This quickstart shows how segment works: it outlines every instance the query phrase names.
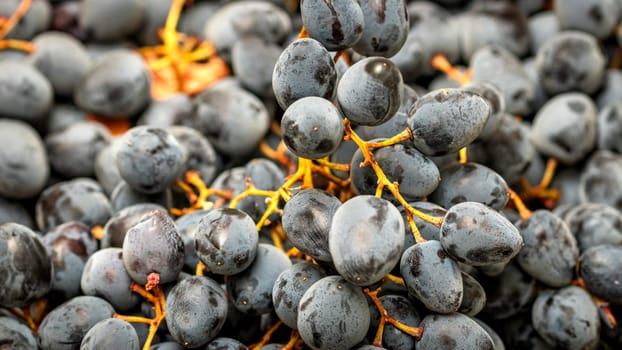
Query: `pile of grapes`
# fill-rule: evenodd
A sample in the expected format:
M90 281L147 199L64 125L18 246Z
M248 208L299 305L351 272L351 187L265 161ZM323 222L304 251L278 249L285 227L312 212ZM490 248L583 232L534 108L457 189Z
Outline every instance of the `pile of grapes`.
M439 350L570 349L622 349L622 262L622 0L104 0L0 0L0 350L193 349Z

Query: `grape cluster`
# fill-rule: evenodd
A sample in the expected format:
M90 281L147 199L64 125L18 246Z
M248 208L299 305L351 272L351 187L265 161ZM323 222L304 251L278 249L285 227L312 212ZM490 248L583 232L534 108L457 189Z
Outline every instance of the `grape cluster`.
M1 0L0 5L0 350L179 349L391 350L618 349L622 347L622 237L622 1L612 0L283 0L210 1L161 0Z

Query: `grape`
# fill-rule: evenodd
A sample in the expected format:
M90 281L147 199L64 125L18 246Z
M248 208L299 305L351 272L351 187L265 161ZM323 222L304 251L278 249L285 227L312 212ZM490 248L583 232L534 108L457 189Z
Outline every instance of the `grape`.
M258 96L270 97L274 94L271 86L273 70L278 59L281 54L281 47L274 44L266 44L263 40L253 37L242 38L233 45L231 53L232 68L241 85Z
M421 338L416 345L417 350L450 349L456 349L467 350L471 349L490 350L495 349L492 339L485 330L469 317L459 313L451 313L453 314L443 315L432 314L425 317L422 321L420 325L424 330Z
M280 273L291 266L291 262L284 252L271 245L260 243L257 247L256 258L250 266L239 274L228 276L226 283L227 291L230 302L234 304L237 309L243 313L252 315L269 313L273 309L272 300L272 292L274 284Z
M166 188L161 192L150 194L146 194L135 190L125 181L121 180L114 189L110 195L111 205L112 212L116 214L118 212L129 207L140 204L149 204L158 205L158 207L171 208L172 194L170 188Z
M287 13L275 5L265 1L250 0L252 1L236 2L228 3L222 6L211 15L204 24L203 36L212 43L220 54L227 60L230 58L230 52L232 47L240 38L247 37L257 37L268 43L281 43L290 31L292 26L291 20Z
M7 307L22 307L45 295L51 288L53 281L53 266L47 254L43 243L37 234L25 226L13 223L0 225L0 286L0 305Z
M194 347L203 346L216 336L224 324L227 313L227 300L224 290L214 281L204 276L192 276L177 283L168 294L166 304L166 322L169 331L174 339L186 347Z
M415 327L421 322L421 318L417 312L412 302L405 296L388 294L378 298L386 311L394 319L408 326ZM415 339L409 335L389 324L385 324L383 331L382 344L387 349L414 349L415 343ZM369 333L374 334L379 325L380 315L374 305L370 305L371 321Z
M83 272L81 278L80 285L84 294L90 296L98 296L109 302L116 310L123 311L130 310L139 303L139 296L130 290L130 286L132 281L123 264L123 253L121 248L102 248L91 255L84 266Z
M60 182L45 189L37 201L36 206L36 216L37 226L43 230L47 230L69 221L78 221L90 226L105 224L111 214L110 204L106 196L98 183L91 179L87 178L77 178L69 181Z
M604 244L618 245L622 245L622 213L619 211L607 205L594 203L585 203L574 206L571 206L566 214L562 217L567 224L571 233L573 234L577 241L579 249L582 252L593 246Z
M488 45L480 48L472 54L470 61L470 65L472 72L472 78L474 82L485 82L493 84L500 90L503 95L507 113L524 115L531 113L535 92L535 84L529 77L516 56L509 51L500 46Z
M424 304L429 310L439 313L450 313L458 310L463 299L463 285L461 273L457 264L443 249L440 242L432 240L413 245L405 251L401 258L400 265L400 271L409 292Z
M603 85L600 90L595 97L595 101L600 112L604 109L609 105L617 104L619 95L622 90L622 72L617 69L608 69L605 74Z
M10 350L26 350L37 349L37 338L30 328L17 320L10 317L0 316L0 345L7 346L5 349Z
M138 54L125 49L116 51L104 56L92 66L74 90L74 100L76 105L85 111L99 115L119 118L132 116L142 111L151 100L150 91L151 79L144 62Z
M570 286L557 290L546 290L541 292L533 303L532 314L532 323L537 332L551 345L571 350L576 350L588 348L593 348L599 339L600 323L597 309L587 292L577 286Z
M487 301L485 291L479 282L472 276L465 272L461 272L463 285L463 292L462 301L459 309L458 310L459 312L469 316L475 316L483 309Z
M605 106L599 113L597 117L597 145L599 149L604 149L613 151L618 153L622 153L622 143L620 140L620 135L622 135L622 105L616 102L616 104Z
M489 326L484 322L476 318L472 318L473 322L474 321L488 333L492 340L494 345L494 350L505 350L505 346L502 339L501 338L498 333Z
M619 1L611 0L566 0L561 2L556 3L554 7L554 12L562 30L567 30L571 29L580 30L591 34L600 39L604 39L610 36L615 26L619 19L621 9Z
M492 84L485 82L472 82L461 87L465 90L471 91L479 95L487 101L491 109L490 115L484 128L478 138L478 140L484 141L490 139L495 133L501 124L504 113L506 109L504 96L499 88Z
M0 196L15 199L29 198L37 195L45 186L49 176L49 165L46 151L42 139L31 126L23 122L2 118L0 122ZM15 99L10 104L15 105ZM0 107L5 104L0 102ZM0 86L2 85L0 76ZM5 114L1 110L0 114Z
M123 179L135 190L143 193L150 194L161 192L167 188L178 176L186 157L184 149L173 135L163 129L145 126L138 126L127 131L124 135L116 156L116 164Z
M579 268L578 273L585 283L590 292L614 304L622 304L622 288L620 284L622 277L620 265L622 261L622 247L608 244L591 247L584 251L579 260Z
M588 94L592 94L602 85L605 74L605 58L595 38L587 33L569 30L561 32L547 40L540 48L537 53L536 62L541 82L546 92L550 95L571 91L579 91Z
M152 350L184 350L184 347L180 344L176 342L172 341L166 341L168 342L163 342L152 345L149 349Z
M417 77L433 75L436 71L431 64L434 55L441 53L445 55L449 62L455 63L459 59L460 51L457 21L451 16L450 12L434 2L425 1L409 2L407 9L409 16L410 29L405 44L391 59L399 68L406 82L414 82Z
M166 129L170 134L174 136L184 150L185 155L185 161L180 173L183 174L190 170L199 171L201 179L206 183L212 182L218 171L220 166L220 160L218 155L209 141L199 132L191 127L181 126L173 126Z
M114 189L123 180L120 174L117 166L115 166L116 160L116 155L121 144L121 138L114 138L102 148L100 150L95 156L94 165L94 174L97 181L101 186L106 194L110 196ZM109 165L113 163L113 167Z
M295 246L302 252L320 261L331 261L329 246L329 231L334 214L341 204L337 198L324 191L313 189L303 190L294 195L285 205L283 209L282 222L283 229L291 243Z
M80 350L97 350L116 349L139 350L139 341L137 333L130 323L121 319L109 318L96 323L84 336L80 345Z
M510 186L517 183L519 179L526 171L536 154L536 150L530 139L530 127L516 120L510 114L505 114L497 132L485 144L485 150L489 163L490 168L499 173Z
M357 53L367 56L377 56L390 57L396 54L402 47L408 35L409 23L408 13L406 7L406 1L402 0L381 0L377 1L363 1L359 2L363 13L364 24L361 38L354 44L353 48Z
M487 45L497 45L517 56L522 56L528 51L529 45L529 38L527 17L525 13L519 9L516 5L508 1L502 1L498 2L478 2L460 17L458 32L463 57L467 60L472 57L477 50Z
M33 66L23 61L22 62L6 60L0 60L0 115L4 118L8 117L30 122L38 121L45 117L52 107L53 101L53 90L49 81ZM29 92L24 95L24 91Z
M181 216L174 221L176 225L184 243L184 267L191 270L196 270L197 263L199 262L195 247L195 233L202 217L210 211L208 210L198 210L191 213Z
M370 324L370 314L366 298L359 288L351 284L339 276L329 276L321 279L313 284L303 295L298 308L298 332L307 345L316 350L345 349L352 347L364 339Z
M42 350L60 350L79 349L81 343L86 333L98 322L112 317L114 312L113 307L104 300L97 297L89 296L79 296L71 299L52 310L43 320L39 328L39 345Z
M547 40L560 32L560 25L553 11L544 11L534 15L529 18L528 26L531 46L531 52L535 54L546 41Z
M499 275L482 281L482 284L486 291L487 301L483 311L487 315L496 320L507 319L524 311L529 305L536 293L536 281L529 275L522 271L517 263L509 263Z
M297 329L298 307L303 294L317 281L327 276L322 268L307 261L302 261L292 265L280 274L274 284L272 292L272 298L275 312L279 318L284 324L293 329Z
M411 108L409 115L409 126L414 136L413 145L425 155L436 156L455 152L473 142L479 135L483 129L490 114L490 107L484 99L474 93L463 90L450 88L433 91L421 97Z
M98 245L96 240L91 234L88 226L78 222L69 222L55 228L55 229L46 233L43 237L43 242L48 250L51 261L53 265L54 277L51 290L60 294L63 300L71 298L80 294L80 280L83 273L84 266L88 258L97 251Z
M183 267L184 257L184 248L182 239L173 221L165 212L155 210L145 213L141 220L128 230L123 242L123 263L128 273L132 279L143 286L147 281L147 276L152 273L159 273L160 283L167 283L175 280Z
M408 144L396 144L396 145L380 148L372 151L375 160L383 170L388 179L399 184L400 194L407 200L417 200L425 197L434 191L438 186L440 179L439 171L436 165L414 147ZM376 174L370 166L360 167L364 159L361 151L357 150L352 158L350 176L353 188L357 194L375 194L379 180ZM386 199L393 198L389 191L385 188L383 195Z
M95 167L95 159L100 150L110 143L111 136L108 130L101 124L84 121L74 123L61 131L56 133L51 133L46 136L45 141L48 157L53 169L57 172L69 178L84 176L93 176Z
M52 13L50 3L43 1L33 1L29 9L19 21L7 34L7 39L17 39L30 40L38 33L47 29L50 22ZM0 6L0 16L7 18L17 9L20 4L20 0L9 0L4 2Z
M183 93L176 93L164 98L164 99L152 101L147 108L141 115L137 122L137 125L144 125L166 129L167 128L174 125L192 125L192 121L193 107L191 97Z
M32 229L35 227L34 222L30 214L26 209L20 202L8 200L0 197L0 225L6 223L15 223L23 225Z
M369 285L380 281L385 275L389 273L398 262L404 245L404 222L398 209L389 202L383 199L369 195L359 195L347 201L338 208L333 217L329 233L329 250L336 269L343 278L356 285Z
M306 30L310 37L318 41L329 50L334 51L347 49L358 42L362 38L365 21L361 7L358 2L353 0L339 1L303 0L300 5L302 20Z
M166 209L156 204L144 203L129 206L113 214L111 218L106 223L103 229L103 236L100 242L102 248L113 247L122 247L123 241L128 229L138 223L144 214L152 210L160 210L166 213Z
M315 96L330 99L334 96L337 78L334 63L328 51L317 41L311 38L301 38L288 45L283 51L276 62L272 78L272 85L276 99L280 107L285 110L294 102L303 97Z
M538 112L534 119L532 129L532 140L536 148L540 153L553 157L566 164L573 164L581 160L594 148L596 140L597 112L596 107L589 97L581 93L565 93L556 96L548 101Z
M194 97L195 111L200 111L203 105L208 105L213 108L215 120L210 120L206 123L207 129L203 131L214 148L224 155L231 157L240 157L247 156L255 150L260 140L268 130L270 119L266 106L256 97L240 87L213 86Z
M535 278L549 286L560 287L567 285L572 279L574 266L579 254L576 240L563 220L546 210L537 210L527 220L516 224L523 238L525 245L518 255L517 260L523 269Z
M204 350L247 350L247 347L237 340L230 338L222 337L218 337L209 342Z
M339 81L336 96L338 104L344 116L356 124L372 126L384 123L398 111L403 97L403 83L401 73L392 61L382 57L369 57L361 60L348 68Z
M84 45L71 35L59 32L45 32L34 38L33 41L37 48L29 58L29 62L39 70L49 81L56 95L67 96L72 96L75 88L88 70L92 63Z
M475 266L482 266L507 262L519 253L524 244L519 231L502 215L490 208L480 203L474 202L463 202L449 208L441 227L441 244L446 251L458 261Z
M258 240L258 234L253 221L248 215L239 209L225 208L218 208L205 213L196 226L194 233L196 253L198 257L212 273L231 275L242 272L252 264L256 256Z
M94 0L84 0L81 8L79 22L82 28L87 32L89 37L96 40L105 41L118 40L134 33L139 29L143 22L146 14L147 1L143 0L115 0L104 3Z
M508 190L508 186L504 179L497 173L491 169L477 163L455 163L442 169L440 176L441 180L435 191L429 196L429 200L438 204L443 207L448 208L459 203L469 201L484 204L494 209L499 210L505 207L509 199Z
M619 154L603 150L594 152L587 161L579 180L579 198L581 202L589 202L603 204L611 206L618 210L622 210L622 158Z
M296 156L311 159L318 159L332 154L337 148L342 141L344 127L341 115L336 107L329 101L320 97L311 96L302 98L296 101L289 106L283 115L281 122L281 131L283 140L285 144Z

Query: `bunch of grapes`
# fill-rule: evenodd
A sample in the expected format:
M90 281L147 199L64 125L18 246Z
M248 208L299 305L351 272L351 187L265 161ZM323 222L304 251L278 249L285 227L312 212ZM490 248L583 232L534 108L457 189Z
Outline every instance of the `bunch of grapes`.
M1 0L0 5L0 350L181 349L389 350L622 349L622 327L615 322L622 312L622 1L616 0L194 0Z

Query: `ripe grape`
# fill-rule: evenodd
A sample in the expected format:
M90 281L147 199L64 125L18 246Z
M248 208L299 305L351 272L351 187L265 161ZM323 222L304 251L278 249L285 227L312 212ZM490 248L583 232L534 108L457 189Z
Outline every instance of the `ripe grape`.
M227 292L230 301L241 313L252 315L269 313L273 310L272 297L272 292L275 281L282 272L291 266L291 262L284 252L274 246L260 242L257 247L257 251L255 259L249 267L240 273L234 275L228 276L226 283Z
M439 313L447 313L456 312L460 307L463 297L463 287L462 276L458 265L443 249L440 242L432 240L416 244L407 249L401 257L400 266L400 271L409 292L424 304L429 310Z
M579 268L578 273L580 278L582 278L590 292L597 296L614 304L622 304L622 288L620 284L622 280L622 270L620 266L622 262L622 248L618 245L603 244L589 248L582 253L579 262Z
M0 94L0 114L4 118L8 117L28 122L32 122L40 120L45 117L50 110L53 104L53 90L49 81L33 65L29 64L24 60L20 61L0 60L0 87L2 87ZM23 91L29 92L25 95Z
M472 202L478 202L497 210L500 210L505 207L509 199L508 192L508 186L504 179L497 173L491 169L477 163L455 163L442 169L440 176L441 180L435 191L429 196L429 200L443 207L448 208L456 204L467 201Z
M298 311L298 307L303 294L317 281L325 277L326 274L321 267L306 261L302 261L292 265L281 273L276 280L272 292L272 298L274 306L274 310L279 318L284 324L293 329L297 329Z
M492 339L484 329L477 323L467 316L459 313L453 313L446 315L430 314L423 319L420 325L424 329L423 334L416 345L417 350L432 350L441 348L446 349L470 349L491 350L495 349Z
M37 338L30 328L21 322L11 317L4 316L0 316L0 344L11 346L6 350L26 350L37 349Z
M161 283L166 283L176 280L183 266L184 260L184 247L183 242L172 219L164 212L155 210L145 213L138 223L129 228L123 242L123 263L128 273L132 279L142 285L147 284L147 277L152 273L158 273Z
M303 97L315 96L330 99L334 96L336 86L337 76L332 58L326 49L318 41L311 38L301 38L288 45L282 52L275 65L272 77L272 85L276 99L280 107L285 110L293 103Z
M316 159L325 157L335 152L343 137L344 126L342 121L342 117L338 109L328 100L318 97L311 96L301 98L297 100L289 106L283 115L281 122L281 130L283 141L285 144L296 156L309 159Z
M392 61L382 57L369 57L361 60L348 68L339 81L336 96L338 104L344 116L356 124L372 126L384 123L399 110L403 96L403 82L401 73Z
M224 291L219 284L209 278L202 276L192 276L177 283L168 294L166 301L166 323L169 331L174 339L186 347L196 347L203 346L216 336L224 324L227 313L227 299Z
M404 222L398 209L388 201L371 195L359 195L345 202L338 208L333 217L329 233L329 248L333 263L341 276L351 283L358 285L369 285L380 281L385 275L391 271L398 262L404 245Z
M31 303L38 298L43 297L51 288L53 281L53 265L39 236L26 226L13 223L0 224L0 286L0 305L7 307L23 307Z
M115 318L108 318L96 323L84 336L80 345L80 350L95 350L116 349L139 350L139 338L134 328L127 321Z
M514 225L502 215L490 208L480 203L474 202L463 202L449 208L441 227L441 242L444 249L458 261L475 266L482 266L500 263L506 263L520 252L524 244L521 235Z
M313 284L302 296L298 309L298 320L297 324L300 335L307 345L316 350L337 350L350 348L357 344L364 339L370 324L370 313L366 298L359 287L351 284L339 276L329 276L321 279Z
M482 97L470 91L448 88L433 91L421 97L411 108L409 112L409 127L414 135L413 144L420 151L426 155L437 156L455 152L473 142L479 135L483 129L490 115L490 106Z
M73 298L57 307L47 314L40 325L38 335L40 348L43 350L69 350L78 349L85 335L94 325L103 320L111 318L114 312L113 307L107 302L100 298L91 296L79 296Z
M533 303L532 314L532 322L535 329L550 345L572 350L577 350L594 347L599 340L600 322L597 308L587 292L577 286L570 286L557 290L545 290L541 292Z
M241 272L250 266L255 259L258 241L258 234L253 221L250 216L238 209L228 208L216 208L204 214L196 226L194 234L196 253L199 259L203 262L210 272L218 274L233 275Z
M148 194L152 194L164 191L178 176L187 155L184 153L184 149L172 134L163 129L145 126L139 126L128 130L124 135L116 156L116 164L122 177L134 190Z
M341 204L337 198L324 191L313 189L308 189L296 193L285 205L283 209L282 223L283 229L290 241L302 252L320 261L331 261L329 246L329 232L333 216Z
M309 0L303 0L300 5L300 9L302 20L306 30L310 37L318 41L327 49L332 51L343 50L355 45L362 37L365 22L361 6L358 2L353 0L337 1Z
M361 38L354 44L353 48L357 53L367 56L377 56L390 57L396 54L402 47L408 35L409 25L408 13L406 7L406 1L402 0L381 0L377 1L365 1L359 2L363 13L364 24Z

